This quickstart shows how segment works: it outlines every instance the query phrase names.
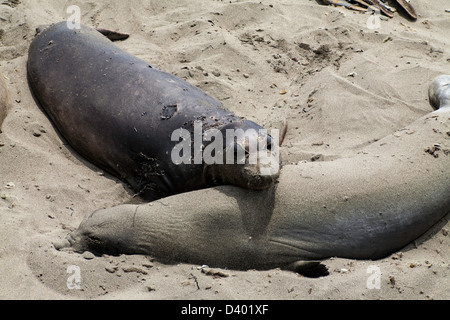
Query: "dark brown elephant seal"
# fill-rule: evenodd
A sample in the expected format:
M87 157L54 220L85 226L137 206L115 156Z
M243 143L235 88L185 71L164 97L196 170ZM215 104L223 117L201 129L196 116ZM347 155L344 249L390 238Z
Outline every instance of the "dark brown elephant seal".
M310 267L316 261L335 256L356 259L377 259L388 255L412 242L450 213L450 99L449 76L437 78L430 87L430 101L437 110L422 117L405 128L374 143L353 157L324 162L302 163L282 166L278 183L270 189L261 191L244 190L233 186L223 186L180 194L142 205L123 205L96 211L83 221L61 246L70 244L77 251L89 250L95 253L134 253L147 254L166 260L187 262L211 266L241 269L255 268L262 269L279 267L299 271Z
M2 74L0 72L0 132L1 134L1 129L3 122L6 117L8 109L8 93L7 86Z
M442 75L435 78L429 87L429 99L432 106L440 112L447 112L450 108L450 75Z
M234 115L218 102L187 82L160 70L120 49L94 29L83 26L79 29L69 29L64 21L42 29L30 45L27 65L29 84L36 98L61 133L75 150L93 163L129 183L137 193L146 199L157 199L166 196L216 185L229 184L251 189L264 189L269 187L278 175L278 166L269 173L260 170L266 165L259 160L237 164L226 161L212 163L198 160L197 154L204 154L213 141L217 143L219 138L205 140L206 132L221 133L224 140L229 130L235 130L237 136L231 141L223 141L222 148L209 150L211 155L225 158L228 151L246 150L247 161L251 155L250 144L263 142L268 149L272 146L271 137L260 134L261 127L257 124ZM201 126L200 143L193 142L189 147L177 149L181 142L187 142L186 134L196 135L195 124Z

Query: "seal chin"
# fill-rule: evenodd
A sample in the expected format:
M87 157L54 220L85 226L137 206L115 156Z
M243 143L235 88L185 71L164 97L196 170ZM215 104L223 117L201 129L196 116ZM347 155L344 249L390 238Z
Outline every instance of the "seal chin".
M244 188L256 190L261 190L269 188L276 181L279 176L279 172L278 168L273 168L270 166L266 167L266 166L245 165L240 171L241 178L233 184Z
M233 185L244 188L254 190L263 190L268 188L273 185L279 176L279 171L278 162L275 166L272 162L271 166L258 164L220 164L208 165L206 169L207 180L211 181L213 185Z

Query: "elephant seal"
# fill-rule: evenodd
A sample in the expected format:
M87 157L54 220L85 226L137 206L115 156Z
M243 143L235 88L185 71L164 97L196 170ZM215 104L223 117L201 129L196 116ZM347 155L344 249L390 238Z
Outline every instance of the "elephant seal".
M27 66L28 81L34 95L62 135L77 152L99 167L128 182L142 198L152 200L175 194L221 184L229 184L257 190L268 188L278 176L278 168L272 161L268 172L266 162L261 163L259 156L254 162L246 161L255 153L248 147L252 144L260 144L265 151L272 147L272 137L265 135L262 127L253 122L234 115L221 104L200 90L181 79L158 69L120 49L94 29L83 26L79 29L69 29L65 21L41 29L30 44ZM219 148L210 148L211 155L225 157L230 149L235 156L240 149L246 152L244 162L225 161L209 162L198 160L197 155L205 152L214 140ZM183 142L191 142L192 137L186 138L186 133L194 135L194 144L188 143L186 148L176 149ZM216 141L226 137L229 131L235 132L234 140ZM173 161L174 150L178 150L175 156L183 157L183 161ZM212 138L206 139L206 132L220 133ZM196 136L200 136L200 142L196 143ZM195 127L200 125L200 133Z
M335 256L356 259L378 259L393 253L416 239L450 212L450 139L449 135L450 111L448 107L449 90L443 88L449 83L438 79L432 85L430 91L431 102L440 109L422 117L408 126L372 144L356 156L327 162L313 162L282 166L278 184L264 191L245 190L234 186L222 186L180 194L141 205L126 204L95 211L80 224L79 228L69 235L65 243L77 251L88 250L95 253L111 253L146 254L168 261L185 262L237 269L268 269L278 267L300 271L324 259ZM426 151L429 146L439 146L439 157L432 156Z
M8 109L8 93L7 86L2 74L0 72L0 134L2 125L3 122L6 117Z

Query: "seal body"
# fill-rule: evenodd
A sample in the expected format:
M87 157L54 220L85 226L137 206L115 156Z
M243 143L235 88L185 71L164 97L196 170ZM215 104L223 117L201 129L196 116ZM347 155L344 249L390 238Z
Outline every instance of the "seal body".
M263 128L253 122L241 118L233 114L211 97L185 81L158 69L120 49L94 29L83 26L79 29L68 29L64 21L41 30L30 45L27 68L30 87L38 101L61 133L75 150L101 168L126 181L145 199L155 199L174 194L220 184L230 184L253 189L263 189L270 186L277 175L259 175L258 164L231 166L200 163L174 163L171 158L173 149L180 141L172 141L172 133L180 128L194 134L194 123L201 123L203 132L213 128L224 131L228 129L252 129L258 132ZM260 139L256 134L251 139ZM206 148L206 142L200 148Z
M97 253L135 253L146 254L166 260L240 269L265 269L278 267L300 271L304 268L310 268L312 263L334 256L355 259L378 259L397 251L415 240L450 213L450 122L450 110L445 103L448 93L443 86L446 82L433 82L429 96L437 98L439 109L419 119L405 128L376 142L354 157L322 162L300 163L296 165L284 165L280 171L278 183L271 188L261 191L245 190L231 186L222 186L175 195L152 203L137 205L122 205L95 211L80 224L79 228L70 234L65 244L81 252L87 250ZM431 155L430 147L434 147Z

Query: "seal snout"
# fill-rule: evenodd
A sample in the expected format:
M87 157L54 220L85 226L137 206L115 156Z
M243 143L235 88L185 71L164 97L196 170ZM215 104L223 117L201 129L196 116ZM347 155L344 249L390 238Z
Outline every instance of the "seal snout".
M255 126L251 123L248 129L240 132L236 135L236 139L227 147L234 151L234 161L231 165L228 161L221 170L222 180L224 184L230 184L239 186L245 188L256 190L261 190L269 188L279 176L279 168L278 149L276 144L277 140L270 135L263 129L259 126Z

